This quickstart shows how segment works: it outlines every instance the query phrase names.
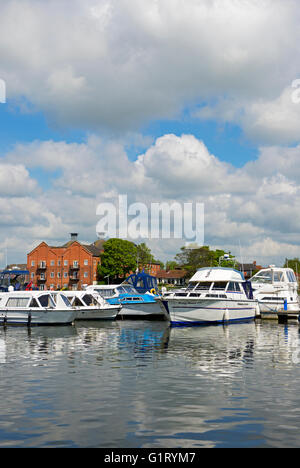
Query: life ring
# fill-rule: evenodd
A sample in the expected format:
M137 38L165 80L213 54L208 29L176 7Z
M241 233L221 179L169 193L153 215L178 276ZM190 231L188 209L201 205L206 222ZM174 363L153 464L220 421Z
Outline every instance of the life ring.
M150 291L150 293L155 294L156 294L156 291L153 287Z

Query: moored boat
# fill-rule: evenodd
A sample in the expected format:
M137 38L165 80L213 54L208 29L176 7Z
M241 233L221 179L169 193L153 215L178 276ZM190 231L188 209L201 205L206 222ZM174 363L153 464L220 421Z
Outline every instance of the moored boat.
M274 265L270 265L268 268L262 269L251 278L250 279L253 291L253 296L258 301L260 309L261 318L277 318L279 313L285 312L287 316L293 316L298 317L300 308L299 306L298 283L294 271L290 268L279 268Z
M81 291L65 291L64 293L69 300L72 306L76 308L76 315L75 320L114 320L123 307L119 304L113 305L109 303L97 293L93 292Z
M161 299L168 312L170 324L175 326L186 325L203 325L224 323L239 322L254 320L258 312L258 308L257 301L253 299L251 287L250 283L245 281L243 273L231 268L214 267L212 268L200 268L190 280L187 289L178 291L165 293Z
M69 301L62 293L58 293L56 303L53 299L49 291L9 291L0 293L0 325L25 325L29 326L38 325L63 325L70 324L74 321L76 311L71 305Z
M140 293L130 284L123 283L119 285L95 285L86 287L86 291L96 291L108 302L113 305L121 304L122 308L118 315L123 318L154 319L158 319L162 320L167 318L165 309L161 307L159 296L148 292L144 293Z

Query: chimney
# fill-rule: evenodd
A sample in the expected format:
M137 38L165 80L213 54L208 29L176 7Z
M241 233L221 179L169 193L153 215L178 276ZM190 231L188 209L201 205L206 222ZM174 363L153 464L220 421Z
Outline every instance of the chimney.
M78 233L70 233L71 239L71 241L77 241L78 239Z

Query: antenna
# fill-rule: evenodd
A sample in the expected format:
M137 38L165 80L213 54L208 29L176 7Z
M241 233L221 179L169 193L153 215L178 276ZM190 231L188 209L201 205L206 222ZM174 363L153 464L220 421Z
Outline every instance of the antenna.
M240 239L239 240L240 255L242 264L242 271L244 275L244 264L242 254Z

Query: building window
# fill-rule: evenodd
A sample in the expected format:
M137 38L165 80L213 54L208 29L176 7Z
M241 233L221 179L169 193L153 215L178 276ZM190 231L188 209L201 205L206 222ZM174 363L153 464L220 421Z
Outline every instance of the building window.
M61 262L62 261L58 260L57 265L60 266L61 266Z
M31 279L34 279L35 275L34 273L31 273Z
M84 261L84 265L87 266L88 266L88 259L85 259Z
M59 272L57 272L57 278L60 278L61 277L61 273Z
M64 260L64 266L68 266L68 261L66 260Z
M53 260L51 260L50 263L51 266L55 266L55 261Z
M51 272L50 275L51 278L54 278L54 272Z
M34 267L35 266L35 262L33 261L31 261L31 266Z
M68 273L66 272L64 272L64 278L67 278L68 277Z
M84 272L84 278L87 278L88 276L88 272Z

